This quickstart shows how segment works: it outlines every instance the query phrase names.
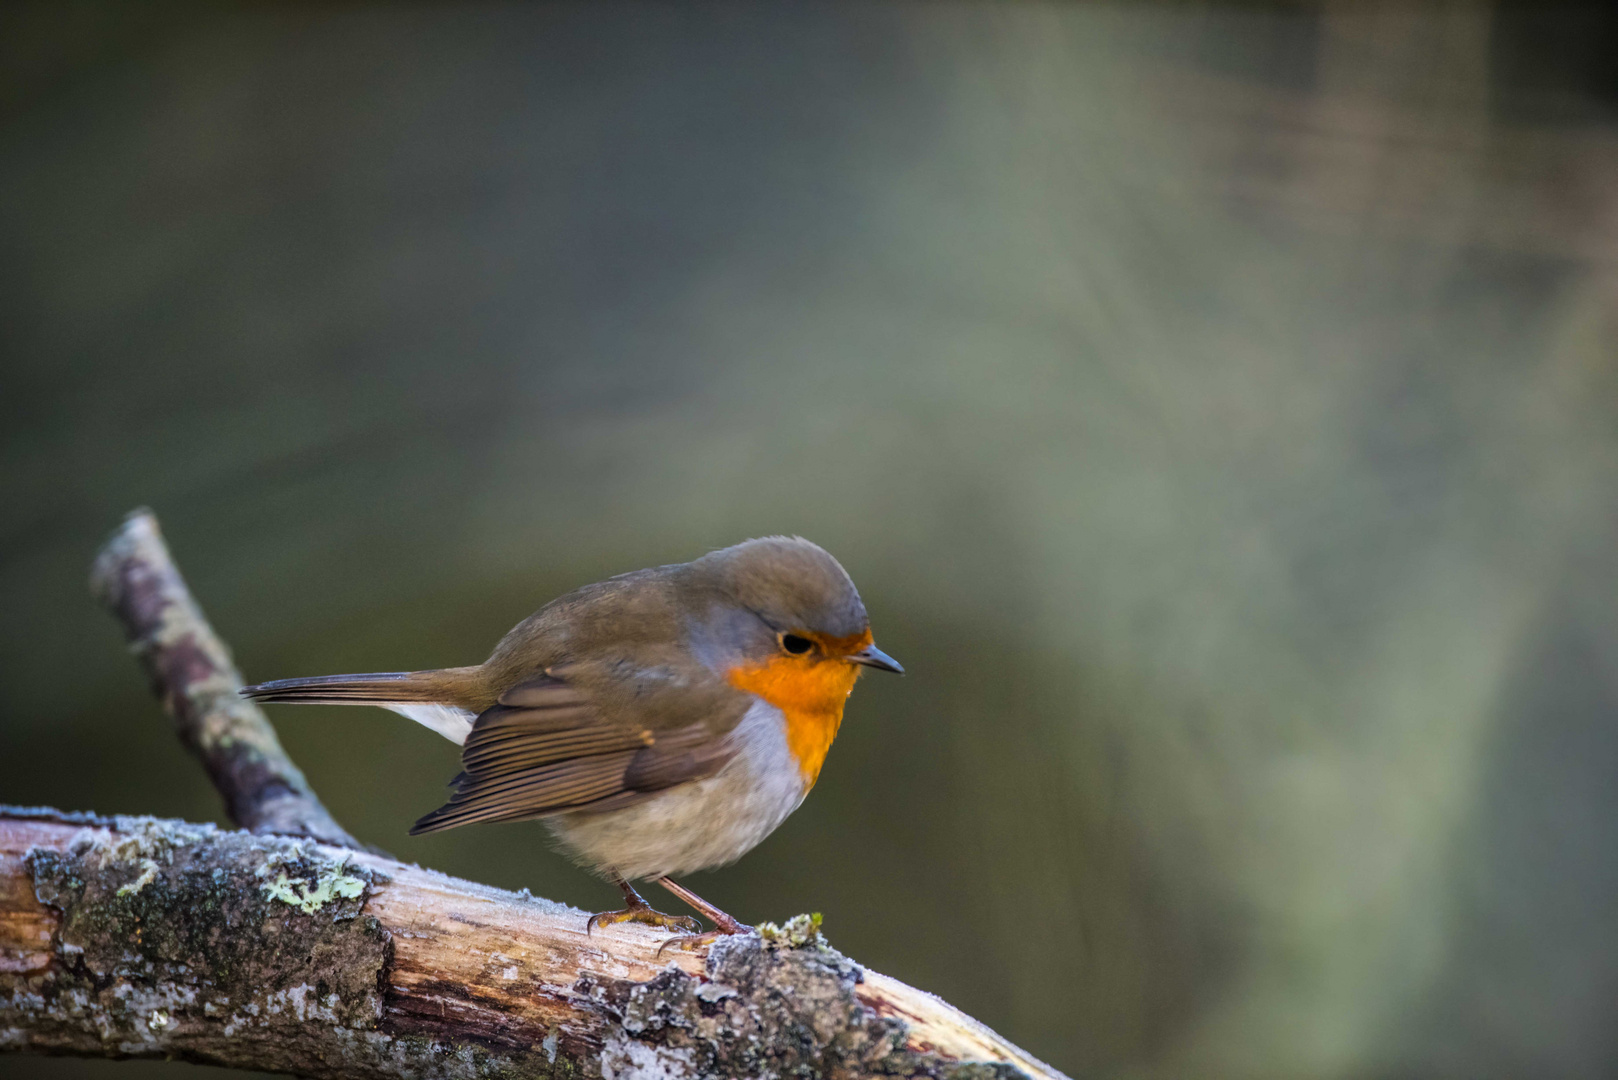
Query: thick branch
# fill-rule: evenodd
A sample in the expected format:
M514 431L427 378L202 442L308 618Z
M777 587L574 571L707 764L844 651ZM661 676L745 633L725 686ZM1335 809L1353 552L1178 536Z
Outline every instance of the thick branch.
M327 812L302 774L284 752L269 721L256 705L239 697L242 680L224 643L215 635L172 560L153 514L145 509L133 511L103 547L94 564L90 581L92 593L118 618L157 695L170 713L182 742L202 761L234 822L254 832L307 837L346 847L359 846Z
M102 818L0 808L0 1048L95 1056L164 1057L319 1077L431 1078L603 1076L607 1080L806 1075L967 1078L1061 1076L949 1006L902 983L861 970L804 926L771 942L754 934L721 941L704 956L656 953L666 935L632 924L584 934L585 914L551 902L491 889L363 852L149 818Z

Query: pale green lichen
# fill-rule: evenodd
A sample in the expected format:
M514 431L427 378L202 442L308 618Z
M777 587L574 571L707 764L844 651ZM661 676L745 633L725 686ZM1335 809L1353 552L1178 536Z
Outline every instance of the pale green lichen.
M767 922L760 923L756 929L767 945L778 948L825 947L827 942L820 932L823 920L821 912L793 916L783 925Z
M125 897L137 895L156 878L159 870L157 863L150 859L141 859L142 872L135 880L120 887L116 890L117 897Z
M268 860L256 873L259 878L275 877L259 885L266 899L280 902L296 908L305 914L314 914L327 905L342 899L355 899L362 896L367 886L365 878L349 873L347 860L340 862L299 859L305 865L293 867L296 876L290 876L286 871L291 865L284 857L277 855ZM303 868L312 864L313 881L306 880L310 873Z

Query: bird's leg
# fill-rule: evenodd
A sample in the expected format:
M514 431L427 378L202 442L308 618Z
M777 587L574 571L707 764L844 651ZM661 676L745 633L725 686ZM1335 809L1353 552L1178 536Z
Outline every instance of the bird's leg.
M671 946L683 949L694 949L712 943L721 937L754 932L754 928L742 923L667 877L659 877L656 881L715 924L716 930L704 933L693 933L669 939L659 947L658 953Z
M666 876L654 880L715 924L720 933L726 935L751 932L753 928L740 922Z
M593 914L586 923L587 937L596 927L625 922L636 922L671 930L684 930L691 934L701 931L700 923L689 916L672 916L654 910L628 881L614 871L610 871L613 880L623 893L626 905L624 910Z

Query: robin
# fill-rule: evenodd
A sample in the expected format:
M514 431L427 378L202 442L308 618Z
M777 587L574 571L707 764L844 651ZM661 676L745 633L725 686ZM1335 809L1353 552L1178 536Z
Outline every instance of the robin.
M625 909L593 915L585 927L632 921L690 933L680 940L691 945L751 929L678 884L673 877L729 864L759 844L798 807L815 784L857 677L865 667L902 674L901 665L874 645L865 606L849 576L829 553L801 537L752 539L687 562L623 574L560 596L514 627L481 665L411 672L340 675L279 680L245 688L241 693L260 702L377 705L408 717L461 745L463 769L446 804L415 822L412 836L478 822L542 819L564 852L613 881L624 895ZM656 912L629 882L654 880L712 921L717 930L704 935L693 918Z

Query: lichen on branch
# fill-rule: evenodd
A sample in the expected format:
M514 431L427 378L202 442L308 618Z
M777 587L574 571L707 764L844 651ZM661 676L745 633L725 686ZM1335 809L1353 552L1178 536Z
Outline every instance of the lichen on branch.
M5 1011L30 1026L30 1048L75 1050L92 1030L104 1049L120 1055L161 1055L260 1066L267 1055L277 1067L309 1072L318 1065L322 1040L309 1038L311 1021L361 1037L377 1028L390 943L378 920L362 913L366 895L383 876L333 858L317 845L283 838L253 838L213 827L142 818L118 818L110 830L86 829L61 848L35 846L22 857L37 900L60 914L53 944L56 962L26 989L15 986Z

